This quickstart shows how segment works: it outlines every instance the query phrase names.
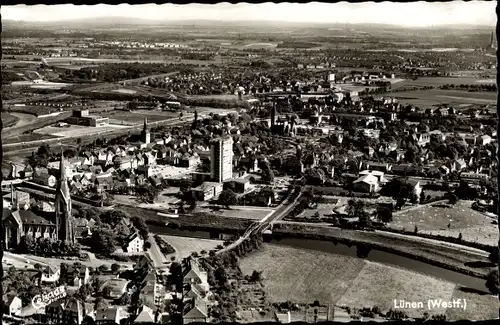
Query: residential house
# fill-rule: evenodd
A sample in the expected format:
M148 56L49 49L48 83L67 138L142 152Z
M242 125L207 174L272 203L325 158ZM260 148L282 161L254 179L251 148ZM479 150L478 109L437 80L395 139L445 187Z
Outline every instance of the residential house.
M53 302L45 307L46 319L47 323L64 324L82 324L83 320L87 315L92 314L92 306L89 304L84 304L79 300L75 298L63 298Z
M33 174L33 182L46 186L53 187L56 185L56 177L52 175L51 176L46 168L36 168L34 173Z
M109 325L115 325L113 324L119 325L123 317L121 310L121 307L112 307L110 308L102 309L98 309L96 313L96 320L95 318L96 325L106 324Z
M155 265L153 261L149 255L145 254L140 258L134 266L134 271L138 272L143 274L155 269Z
M163 299L165 296L165 289L162 284L158 283L158 279L157 275L155 271L148 271L145 275L141 284L142 288L140 290L139 295L147 300L151 301L156 305L161 304Z
M196 152L191 155L189 153L185 153L181 156L179 157L178 162L178 166L188 168L196 165L200 163L200 158Z
M95 220L91 219L92 220L88 220L85 218L75 218L74 221L74 228L75 238L82 238L87 237L92 235L91 229L94 224L95 224Z
M183 316L183 323L186 324L197 322L207 322L208 317L208 313L207 304L204 300L191 299L184 303Z
M100 289L101 292L103 292L105 288L109 287L110 289L108 293L106 293L108 298L116 299L121 297L127 290L127 286L129 282L128 280L119 278L115 278L111 279L107 280L109 281L104 282Z
M60 267L48 265L41 269L40 276L40 281L42 284L45 283L55 283L60 280L61 271Z
M423 146L427 145L430 141L430 137L429 133L417 133L412 135L413 140L415 141L418 146Z
M386 181L385 177L383 176L385 175L384 172L376 170L362 170L364 171L360 171L358 175L360 177L368 175L372 175L376 177L378 182L381 183L385 183Z
M21 313L22 307L22 301L16 294L12 293L8 294L6 294L2 297L4 305L4 314L11 316L18 315Z
M398 147L397 143L393 142L394 143L382 143L379 148L379 152L381 153L385 153L387 155L394 151L396 151Z
M90 275L89 268L84 265L74 264L68 266L67 270L61 272L61 281L65 284L72 286L80 287L90 282Z
M142 306L137 316L134 321L134 323L155 323L155 312L150 308L146 306Z
M477 139L478 141L478 137L476 134L472 133L460 133L459 136L467 145L471 145L472 146L476 145Z
M200 289L198 285L194 284L186 284L185 288L184 289L183 300L198 299L203 299L205 298L205 294L202 289Z
M412 187L413 191L414 194L418 197L420 197L421 191L422 193L422 188L419 180L411 179L412 178L406 180L407 185L408 184Z
M123 250L126 252L131 253L140 253L144 251L144 241L141 237L137 232L134 232L126 238L123 246Z
M442 132L439 130L434 130L429 132L431 139L433 139L439 142L441 142L445 141L446 137L446 135Z
M487 145L491 143L492 141L492 140L491 136L487 135L483 135L479 137L479 144L485 146L483 145Z
M423 172L423 168L420 168L416 165L409 164L405 163L401 164L395 165L392 166L392 174L396 175L405 176L418 176Z
M390 172L392 168L392 164L388 163L369 162L365 162L364 164L368 170L379 171L384 172L382 173Z
M373 193L377 192L381 189L380 188L377 177L373 175L364 175L366 176L362 176L353 182L352 186L353 190L366 193Z
M27 166L26 166L23 173L23 177L29 179L31 179L33 176L33 172L34 174L33 168L29 165Z
M235 179L225 182L224 185L227 186L232 186L228 184L232 184L235 193L244 193L248 191L249 190L250 182L248 179Z
M191 190L195 198L200 201L206 201L210 200L215 197L216 197L222 192L223 188L223 183L210 182L206 182Z
M184 269L183 284L197 285L197 289L201 290L203 293L208 291L209 287L207 279L207 273L201 270L199 265L197 261L192 258L190 258L185 262Z
M80 152L80 161L82 166L93 166L96 159L95 155L93 155L90 151Z
M290 311L286 311L288 312L281 313L275 312L275 318L277 322L286 324L291 322L291 316Z
M463 132L468 133L473 132L473 127L470 125L457 125L459 126L455 126L454 131L457 132Z

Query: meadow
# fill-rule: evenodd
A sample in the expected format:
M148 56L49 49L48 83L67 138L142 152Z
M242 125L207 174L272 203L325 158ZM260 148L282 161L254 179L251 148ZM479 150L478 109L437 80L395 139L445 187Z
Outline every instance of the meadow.
M452 105L471 104L496 104L497 100L497 96L495 92L472 92L457 90L450 90L433 89L429 90L423 90L403 92L392 92L385 95L397 98L400 103L405 104L409 104L417 106L421 108L429 108L435 105L444 104Z
M283 302L289 300L299 303L311 303L317 299L321 304L342 305L357 308L379 306L384 312L394 307L394 299L403 299L409 301L426 301L431 298L438 298L448 301L452 298L468 298L468 307L465 311L447 309L419 310L404 310L412 317L422 317L424 311L430 314L446 314L450 320L467 319L474 319L478 320L491 319L497 311L497 299L490 295L481 295L460 290L455 284L435 278L398 268L355 258L309 250L293 248L269 244L265 244L261 249L241 259L240 264L243 274L251 274L254 270L263 271L264 285L267 295L272 302Z
M472 201L459 200L453 207L448 208L430 205L398 214L393 216L393 222L389 223L389 227L400 229L413 230L416 225L420 233L421 232L457 237L462 233L462 239L469 241L475 241L490 245L496 245L498 242L498 229L496 225L492 224L492 219L485 215L471 208ZM448 224L450 224L450 229L447 228Z

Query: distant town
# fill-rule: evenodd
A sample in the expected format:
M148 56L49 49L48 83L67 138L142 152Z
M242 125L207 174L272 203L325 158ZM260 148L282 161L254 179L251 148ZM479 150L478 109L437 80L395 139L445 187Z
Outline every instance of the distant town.
M309 28L295 26L290 32L269 33L269 27L259 28L264 36L242 27L173 28L166 37L153 30L146 39L133 25L103 33L67 24L64 33L49 24L41 29L24 21L19 25L8 20L3 23L2 75L3 203L2 226L4 324L107 324L224 322L288 322L494 319L498 318L498 200L496 39L492 29L417 31L411 35L396 26L392 34L375 30L333 30L318 27L311 37L303 37ZM425 301L438 297L451 301L472 301L468 309L452 305L433 309L396 305L395 301Z

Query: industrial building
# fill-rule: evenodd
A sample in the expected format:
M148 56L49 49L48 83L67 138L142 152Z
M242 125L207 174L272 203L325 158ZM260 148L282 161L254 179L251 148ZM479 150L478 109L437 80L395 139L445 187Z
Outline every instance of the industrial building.
M89 115L89 109L82 109L80 110L73 110L73 115L66 120L70 124L75 125L92 126L90 127L104 126L108 124L109 120L108 118L95 115Z

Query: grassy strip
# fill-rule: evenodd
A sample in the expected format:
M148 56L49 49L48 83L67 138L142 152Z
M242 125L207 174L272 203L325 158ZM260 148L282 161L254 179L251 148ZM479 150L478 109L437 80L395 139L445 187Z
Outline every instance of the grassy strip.
M159 236L160 235L155 235L154 237L156 241L156 242L160 249L162 253L166 255L171 254L176 252L175 248L173 247Z

